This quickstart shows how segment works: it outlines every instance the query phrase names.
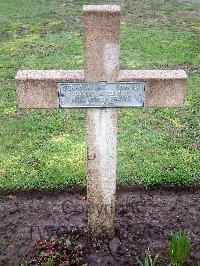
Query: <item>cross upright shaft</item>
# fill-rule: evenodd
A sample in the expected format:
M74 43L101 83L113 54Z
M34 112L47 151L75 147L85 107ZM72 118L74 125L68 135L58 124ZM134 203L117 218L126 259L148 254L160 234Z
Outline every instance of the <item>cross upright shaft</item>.
M100 237L107 236L113 237L114 233L115 207L116 179L116 161L117 153L116 149L117 143L117 111L113 108L93 108L87 110L87 183L88 205L88 215L89 229L92 235ZM83 10L84 14L84 52L85 74L86 82L99 82L103 81L112 82L117 81L119 70L119 39L120 17L120 8L114 5L98 6L84 6Z

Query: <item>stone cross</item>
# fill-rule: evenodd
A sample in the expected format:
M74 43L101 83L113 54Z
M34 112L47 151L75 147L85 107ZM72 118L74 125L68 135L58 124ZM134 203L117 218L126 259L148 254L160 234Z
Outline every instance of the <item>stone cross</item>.
M58 92L58 83L84 83L87 89L87 83L94 84L104 82L110 83L129 82L145 82L144 107L179 107L183 106L185 85L187 76L184 70L119 70L119 55L120 51L119 40L120 18L120 7L116 5L87 5L83 7L84 21L84 70L77 70L73 71L63 70L19 70L16 77L18 104L18 108L23 109L60 108ZM114 235L116 180L116 161L117 131L117 113L116 108L103 108L101 106L97 108L87 108L87 187L88 209L88 219L89 231L93 237L113 237Z

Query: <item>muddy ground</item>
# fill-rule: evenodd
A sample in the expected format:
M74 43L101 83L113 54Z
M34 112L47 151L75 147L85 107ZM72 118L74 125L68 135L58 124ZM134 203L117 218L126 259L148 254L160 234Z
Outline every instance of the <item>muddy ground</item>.
M172 232L175 232L180 230L190 234L190 241L192 245L192 250L187 264L192 266L194 261L200 261L200 189L191 191L154 190L126 191L118 191L117 196L116 231L116 238L110 241L106 241L98 248L92 247L87 238L87 220L87 201L84 199L85 191L69 191L69 190L53 192L22 192L11 196L1 193L0 200L0 265L6 266L13 265L19 265L23 258L33 256L35 241L39 239L47 239L56 234L60 235L69 233L73 229L78 229L84 233L80 235L87 248L87 259L88 265L137 265L135 258L143 256L145 250L149 247L152 255L159 251L162 255L166 256L166 246ZM160 261L160 265L167 265L167 259Z

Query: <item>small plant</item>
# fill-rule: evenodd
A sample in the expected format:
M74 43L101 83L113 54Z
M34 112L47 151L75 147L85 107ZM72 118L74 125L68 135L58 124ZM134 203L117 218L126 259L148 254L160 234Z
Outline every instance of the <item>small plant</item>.
M21 263L21 266L35 265L46 266L66 266L64 265L71 266L86 266L87 264L85 260L85 249L83 245L72 242L69 238L54 236L48 241L44 240L38 240L36 244L36 256L29 261L25 261Z
M186 260L187 257L191 249L191 246L189 242L188 235L187 235L183 233L179 232L180 233L176 233L171 236L171 240L169 242L169 255L171 262L170 266L181 266L185 264Z
M27 261L23 261L20 265L21 266L29 266L30 265Z
M142 260L137 259L138 261L138 265L141 266L156 266L156 262L159 256L159 254L155 254L157 255L153 258L150 253L149 248L146 252L145 250L145 255L144 262L140 261Z

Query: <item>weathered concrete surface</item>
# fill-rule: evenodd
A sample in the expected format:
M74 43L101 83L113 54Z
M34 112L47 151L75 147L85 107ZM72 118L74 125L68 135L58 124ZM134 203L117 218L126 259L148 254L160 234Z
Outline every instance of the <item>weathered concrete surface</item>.
M18 108L32 109L36 108L59 108L59 104L57 88L57 82L84 82L84 71L82 70L73 71L59 70L19 70L15 78L17 87Z
M119 6L111 5L104 5L100 6L91 5L83 7L84 17L84 41L85 47L84 51L85 77L88 82L107 81L116 81L117 79L119 67L119 30L120 14L120 10Z
M120 81L129 81L133 82L136 81L146 81L145 92L145 98L144 107L182 107L184 103L184 97L186 84L187 76L184 70L123 70L125 71L120 71L118 79Z
M88 205L88 221L90 233L94 237L113 237L115 225L115 204L116 182L116 164L117 160L116 156L117 134L117 114L115 109L94 109L87 109L87 183ZM119 69L119 36L120 8L117 6L105 5L103 6L84 6L84 38L85 80L88 82L95 82L104 81L113 82L117 80Z
M59 108L58 100L57 85L58 82L85 82L84 70L76 70L72 71L60 70L23 70L17 73L16 77L18 104L18 108ZM182 107L184 103L184 98L187 76L184 70L121 70L119 72L118 81L125 81L129 82L140 81L146 81L145 100L145 107ZM98 79L105 79L105 73L99 73L103 74L103 78L97 72L95 75L90 77L90 81L97 81ZM117 56L117 52L112 58L107 55L108 59L107 60L108 66L111 59L116 60ZM106 71L108 72L113 69L109 67ZM112 80L112 74L109 74L109 79ZM107 48L105 52L109 53L109 48Z

